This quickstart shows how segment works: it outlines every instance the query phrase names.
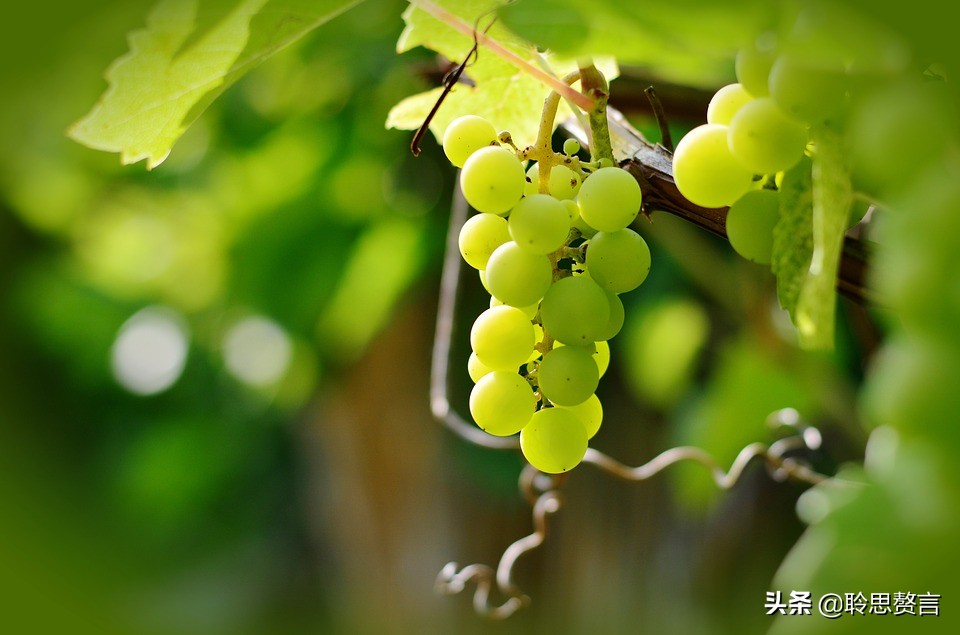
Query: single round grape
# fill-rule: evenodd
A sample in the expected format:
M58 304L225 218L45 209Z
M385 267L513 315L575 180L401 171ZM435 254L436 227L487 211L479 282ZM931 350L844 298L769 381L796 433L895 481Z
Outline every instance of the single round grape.
M486 292L492 295L488 284L485 270L479 270L478 272L481 283Z
M481 362L486 366L494 370L509 370L514 371L522 364L526 362L535 344L535 334L532 323L521 310L511 306L499 306L487 310L480 314L472 326L470 337L471 347Z
M583 402L596 390L599 380L599 370L588 349L577 346L564 346L552 349L543 358L539 366L538 375L539 386L543 395L552 402L558 405L572 406Z
M769 95L768 84L768 77L776 56L776 51L772 34L764 34L751 46L745 47L738 52L735 61L735 70L738 81L750 95L757 98Z
M475 352L471 352L467 364L468 374L471 380L475 383L479 381L483 376L494 371L482 363L477 356Z
M833 68L822 66L816 67L795 56L789 55L779 55L770 71L769 84L770 96L784 113L800 121L808 123L816 123L840 111L846 98L848 83L843 70L839 63Z
M640 209L642 198L641 190L635 178L627 171L614 167L599 169L583 181L578 197L578 201L582 218L592 227L600 231L616 231L627 227L636 217Z
M619 333L623 325L625 318L625 314L623 304L619 297L612 291L604 289L608 304L609 310L609 318L607 322L601 330L598 336L593 339L596 341L605 341L613 338Z
M753 173L732 156L728 143L728 127L718 124L705 124L695 128L682 138L676 147L673 158L673 173L675 182L681 194L696 205L711 208L728 206L752 187Z
M575 200L568 199L562 201L563 204L568 215L569 224L572 226L580 217L580 208Z
M458 167L463 167L465 162L472 153L481 148L495 143L497 139L497 131L491 123L481 117L473 115L466 115L456 119L448 125L443 134L442 146L445 154L452 164Z
M707 122L711 124L728 125L736 112L745 104L754 98L738 82L720 88L710 100L707 110Z
M493 435L500 436L509 436L515 434L528 424L536 409L537 399L527 380L516 373L505 371L494 371L483 376L472 389L469 398L469 409L474 420L480 428Z
M548 189L550 195L559 200L566 200L573 199L577 194L581 186L581 179L573 170L563 165L555 165L550 172ZM527 169L526 175L524 195L529 196L539 193L539 165L535 163Z
M526 316L532 320L535 319L539 310L539 303L538 302L526 306L516 307L523 311ZM496 297L491 295L489 306L490 308L505 305L503 301Z
M469 204L480 212L504 215L522 198L526 181L522 164L513 152L505 147L489 146L480 149L471 154L464 164L460 174L460 186L463 194Z
M542 323L546 331L557 340L572 345L582 345L599 340L609 320L610 306L605 292L588 276L570 277L563 278L551 285L541 301L540 310Z
M588 438L586 429L581 419L568 409L560 408L545 408L536 412L520 433L520 445L525 458L534 467L542 472L554 474L570 470L581 462L588 446Z
M790 118L779 109L772 98L766 97L753 100L746 104L734 115L728 130L728 140L730 152L746 169L759 174L771 174L788 169L797 163L803 156L807 140L806 126Z
M564 155L571 156L577 154L581 148L580 143L575 139L570 138L565 140L562 147Z
M491 214L477 214L466 220L459 234L458 245L463 259L472 267L479 270L485 269L490 256L496 248L510 240L507 222L503 217Z
M490 293L508 305L515 307L524 307L538 302L546 292L552 281L553 272L549 258L545 255L534 254L524 250L513 241L509 241L496 249L488 260L486 274L487 287Z
M729 241L736 252L745 258L759 264L770 264L773 244L773 230L779 219L779 192L767 189L748 192L730 207L726 221L726 229Z
M510 212L508 227L510 236L518 246L531 253L545 255L557 250L566 241L570 225L568 213L564 205L554 197L542 194L536 194L522 198Z
M617 294L628 292L639 286L646 278L650 270L651 258L649 247L640 235L628 228L613 232L598 232L587 244L585 263L589 276L603 288Z
M581 421L584 425L587 433L588 439L593 438L601 426L603 415L602 405L595 393L584 402L575 406L558 406L573 412Z

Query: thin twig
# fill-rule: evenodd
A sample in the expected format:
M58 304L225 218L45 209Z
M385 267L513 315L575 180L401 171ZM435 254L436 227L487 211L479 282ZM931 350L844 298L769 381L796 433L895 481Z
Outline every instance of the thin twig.
M661 145L671 152L673 152L674 148L665 112L662 104L653 86L648 86L644 91L656 118L661 136Z

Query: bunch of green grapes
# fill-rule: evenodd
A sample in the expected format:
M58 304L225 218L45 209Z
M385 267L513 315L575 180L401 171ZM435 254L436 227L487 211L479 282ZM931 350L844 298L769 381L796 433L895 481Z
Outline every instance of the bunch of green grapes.
M707 109L707 123L695 128L680 141L674 154L674 179L681 194L696 205L712 208L730 206L727 221L728 236L734 249L747 259L763 264L770 263L773 238L773 227L779 218L778 185L784 174L816 149L810 145L810 128L830 121L833 126L842 121L853 90L869 78L870 52L862 50L856 55L847 47L827 46L823 43L834 34L816 29L814 20L806 19L784 35L785 42L778 48L774 34L765 34L752 45L739 51L736 58L737 83L725 86L716 92Z
M560 473L577 466L604 418L602 406L595 392L609 362L609 340L621 330L625 311L618 295L633 290L645 280L650 268L650 250L641 236L628 228L641 208L641 191L634 177L620 168L579 161L577 141L567 140L563 149L525 171L523 160L528 155L498 141L507 138L481 117L464 116L451 123L443 137L443 150L454 165L462 166L459 185L465 198L478 213L465 222L459 234L459 249L466 263L479 271L482 282L491 295L490 306L473 323L468 373L475 383L468 404L476 425L497 437L519 434L521 450L528 461L542 472Z

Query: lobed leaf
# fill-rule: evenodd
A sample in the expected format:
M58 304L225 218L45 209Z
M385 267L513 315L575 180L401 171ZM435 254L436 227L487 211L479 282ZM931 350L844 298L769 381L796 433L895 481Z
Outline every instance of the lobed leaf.
M108 88L88 114L69 128L68 136L94 149L120 153L124 165L146 159L149 170L163 162L180 136L221 93L259 63L362 0L163 0L148 15L146 27L129 35L130 51L113 62L107 72Z

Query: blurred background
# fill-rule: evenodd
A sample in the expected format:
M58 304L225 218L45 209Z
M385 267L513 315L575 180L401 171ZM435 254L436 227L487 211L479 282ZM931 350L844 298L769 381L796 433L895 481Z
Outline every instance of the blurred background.
M9 633L398 633L763 632L771 625L762 604L780 563L804 529L794 508L803 486L772 481L758 463L732 492L719 493L700 466L681 466L646 483L624 484L585 466L571 475L547 545L519 561L516 576L534 603L503 625L475 617L468 594L447 598L433 593L434 578L446 562L495 564L506 545L530 531L530 509L517 490L520 456L469 446L430 418L428 398L429 365L444 239L456 175L430 137L418 159L409 154L410 134L383 129L388 110L401 99L436 84L438 62L427 50L395 55L404 1L365 2L256 69L212 105L155 171L82 147L63 134L104 91L103 70L127 49L125 33L142 25L151 1L98 1L7 7L0 42L3 58L0 109L0 584L0 622ZM855 408L857 392L887 320L841 299L836 350L828 355L799 352L789 318L777 306L770 271L738 258L726 243L671 216L637 223L654 253L649 281L624 299L628 318L599 391L607 414L594 446L636 465L677 444L700 445L727 466L745 444L777 438L764 423L769 413L789 405L823 430L828 449L813 458L817 468L831 474L846 460L862 460L867 434ZM717 77L712 59L698 85L679 85L646 69L625 67L612 99L653 140L659 133L640 91L652 82L660 89L676 139L702 121L712 91L733 79L732 51ZM466 413L468 328L487 298L475 276L464 274L453 354L453 406Z

